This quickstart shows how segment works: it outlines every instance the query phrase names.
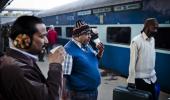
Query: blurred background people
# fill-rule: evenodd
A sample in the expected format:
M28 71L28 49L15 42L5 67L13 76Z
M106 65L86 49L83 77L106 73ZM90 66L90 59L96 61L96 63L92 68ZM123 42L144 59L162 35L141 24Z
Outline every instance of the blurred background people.
M55 45L57 44L58 36L57 30L56 32L55 29L53 25L50 25L50 27L48 31L47 37L49 42L48 44L48 48L47 53L49 53L49 52L54 46Z
M10 31L10 27L7 23L6 25L3 25L1 29L1 52L6 52L7 48L9 48L9 37Z

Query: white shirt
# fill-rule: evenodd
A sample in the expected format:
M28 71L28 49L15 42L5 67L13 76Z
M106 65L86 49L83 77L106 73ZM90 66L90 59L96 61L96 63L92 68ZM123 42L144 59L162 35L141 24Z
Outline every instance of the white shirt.
M130 57L129 72L129 76L127 80L128 83L135 83L135 78L139 78L143 79L146 83L150 84L152 83L150 82L155 83L157 79L155 69L155 41L153 37L149 38L147 36L144 32L141 34L140 34L133 39L130 46L130 53L131 51Z

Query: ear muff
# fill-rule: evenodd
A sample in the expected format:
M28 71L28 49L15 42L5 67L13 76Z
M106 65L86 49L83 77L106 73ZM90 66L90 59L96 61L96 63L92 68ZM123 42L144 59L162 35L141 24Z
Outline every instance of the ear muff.
M30 36L29 36L26 34L20 34L15 38L14 42L14 46L18 48L25 49L29 48L31 45L31 41Z

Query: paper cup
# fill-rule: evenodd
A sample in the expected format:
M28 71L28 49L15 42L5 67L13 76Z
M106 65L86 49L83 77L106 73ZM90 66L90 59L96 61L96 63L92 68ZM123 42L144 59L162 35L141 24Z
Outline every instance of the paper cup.
M61 45L60 45L56 47L51 50L50 49L50 53L52 53L52 54L58 49L63 46Z
M101 42L99 38L93 40L96 45L97 45Z

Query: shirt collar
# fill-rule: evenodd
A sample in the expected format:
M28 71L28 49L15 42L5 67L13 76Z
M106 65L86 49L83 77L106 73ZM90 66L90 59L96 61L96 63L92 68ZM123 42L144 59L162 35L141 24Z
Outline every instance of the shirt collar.
M80 49L82 44L73 38L72 39L72 40L74 43L78 45L79 48L80 46Z
M34 60L37 61L38 59L38 57L27 52L21 50L14 47L11 47L11 49L15 50L22 53L23 54L30 57Z
M142 32L142 35L145 40L149 40L149 39L145 32Z

